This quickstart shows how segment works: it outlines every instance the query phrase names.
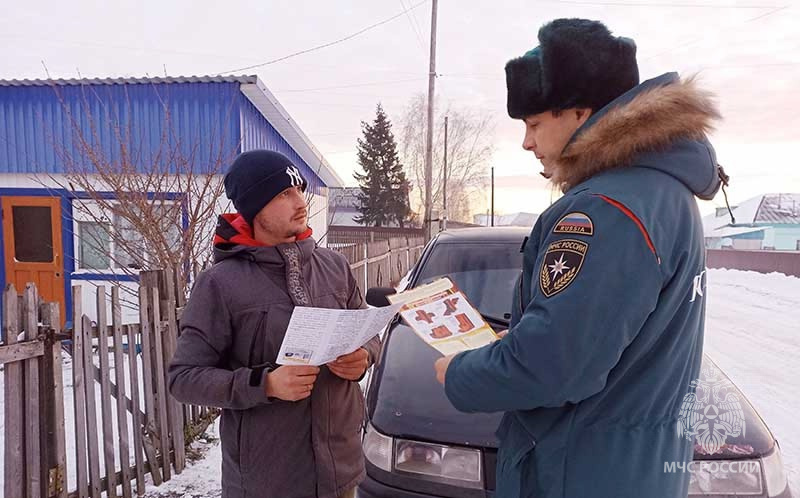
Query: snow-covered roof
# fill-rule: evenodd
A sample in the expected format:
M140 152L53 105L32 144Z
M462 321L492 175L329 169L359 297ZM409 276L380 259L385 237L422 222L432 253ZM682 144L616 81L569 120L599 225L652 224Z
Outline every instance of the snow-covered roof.
M755 197L743 202L736 206L732 206L732 210L736 220L736 224L753 224L764 195ZM731 217L726 208L720 208L715 212L703 218L704 232L708 232L731 224Z
M778 194L766 194L751 198L732 208L736 222L734 226L744 226L756 224L800 224L800 194L794 193L780 193ZM722 227L731 226L731 218L726 208L718 208L716 213L709 214L703 218L704 233L708 234Z
M770 194L764 196L755 219L755 223L797 224L800 224L800 194L791 194Z

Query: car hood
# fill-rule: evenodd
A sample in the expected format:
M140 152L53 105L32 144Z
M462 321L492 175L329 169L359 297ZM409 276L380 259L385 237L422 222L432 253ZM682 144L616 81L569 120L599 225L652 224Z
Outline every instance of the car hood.
M502 418L502 413L479 414L458 412L447 399L443 388L435 378L434 363L441 355L418 338L410 327L397 320L385 337L384 356L376 370L369 391L369 409L371 422L377 430L389 436L448 444L486 448L497 448L498 442L495 433ZM707 454L700 445L695 445L695 459L745 458L770 453L775 440L763 421L747 399L734 385L730 390L739 397L745 422L745 432L737 437L728 437L722 448L713 455ZM711 359L704 355L702 372L711 366L718 368ZM724 380L731 380L723 373Z
M496 448L498 443L495 433L502 417L503 413L481 414L469 414L460 412L454 408L446 396L443 388L436 380L434 364L442 355L425 344L415 334L411 328L401 322L396 322L385 338L385 354L375 373L369 391L369 406L371 423L379 432L396 437L458 445Z

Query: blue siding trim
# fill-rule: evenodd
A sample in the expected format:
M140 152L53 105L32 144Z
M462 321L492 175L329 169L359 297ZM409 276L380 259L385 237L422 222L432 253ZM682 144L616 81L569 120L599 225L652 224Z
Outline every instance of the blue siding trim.
M317 173L319 165L309 165L299 155L245 96L240 94L241 124L241 152L257 149L266 149L279 152L290 158L295 165L297 165L303 175L309 181L309 190L315 194L320 195L325 185Z
M74 249L73 212L72 203L66 195L61 197L62 225L62 248L64 252L64 269L63 267L65 288L65 311L67 315L64 320L71 322L72 318L71 314L72 310L72 294L71 290L72 284L72 275L75 270L75 253Z
M112 192L101 191L92 193L80 191L71 191L59 188L32 188L0 187L0 196L17 196L40 197L62 197L69 200L76 199L88 200L96 196L102 199L114 199L116 194ZM148 200L162 199L167 200L180 200L184 194L177 192L158 193L156 192L146 192Z
M5 255L5 246L4 248L5 237L4 230L0 229L0 281L3 285L3 291L5 291L6 287ZM0 339L5 343L4 327L0 327ZM0 322L1 324L3 319L2 310L2 306L0 306Z
M194 171L207 172L226 167L240 149L240 130L239 107L241 100L240 83L195 83L118 84L58 86L0 86L0 163L0 172L17 173L61 174L84 169L95 171L95 161L122 170L145 172L159 164L159 171L175 172L183 161L194 165ZM87 146L97 152L98 159L90 158L84 153Z
M72 279L76 281L99 281L122 282L139 282L139 278L138 276L123 274L101 273L76 273L72 275Z
M111 200L116 198L116 194L113 192L106 192L104 191L91 193L87 192L74 192L63 190L70 195L70 199L74 199L89 200L95 197L102 199ZM156 192L147 192L146 195L148 200L181 200L185 194L177 192L168 192L164 193Z

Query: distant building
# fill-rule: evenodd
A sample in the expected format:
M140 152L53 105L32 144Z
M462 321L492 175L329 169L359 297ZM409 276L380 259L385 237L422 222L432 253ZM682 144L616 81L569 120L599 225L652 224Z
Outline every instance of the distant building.
M800 251L800 193L783 193L781 194L766 194L748 200L732 208L735 224L732 220L727 208L717 208L716 212L703 218L704 234L707 249L714 249Z
M538 214L521 212L503 215L495 215L494 220L494 226L504 226L533 227L538 218ZM487 214L479 214L473 216L473 221L476 225L485 226L491 226L491 215Z
M359 214L358 210L359 202L358 195L362 190L358 187L343 187L339 188L330 188L328 198L329 225L336 226L352 227L364 226L355 221Z
M365 225L359 223L355 220L361 215L357 208L360 206L359 195L361 192L361 187L341 187L337 188L329 188L328 195L328 207L329 225L339 227L361 227ZM399 227L399 223L391 222L381 226L388 228Z

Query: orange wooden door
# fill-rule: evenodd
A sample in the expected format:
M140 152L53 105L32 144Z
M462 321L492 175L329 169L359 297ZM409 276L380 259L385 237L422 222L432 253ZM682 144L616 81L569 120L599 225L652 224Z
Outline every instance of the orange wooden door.
M59 302L62 325L65 321L64 266L62 244L61 210L60 199L52 197L30 197L4 196L2 200L3 230L4 239L6 284L13 283L19 293L23 292L28 282L34 282L44 302Z

